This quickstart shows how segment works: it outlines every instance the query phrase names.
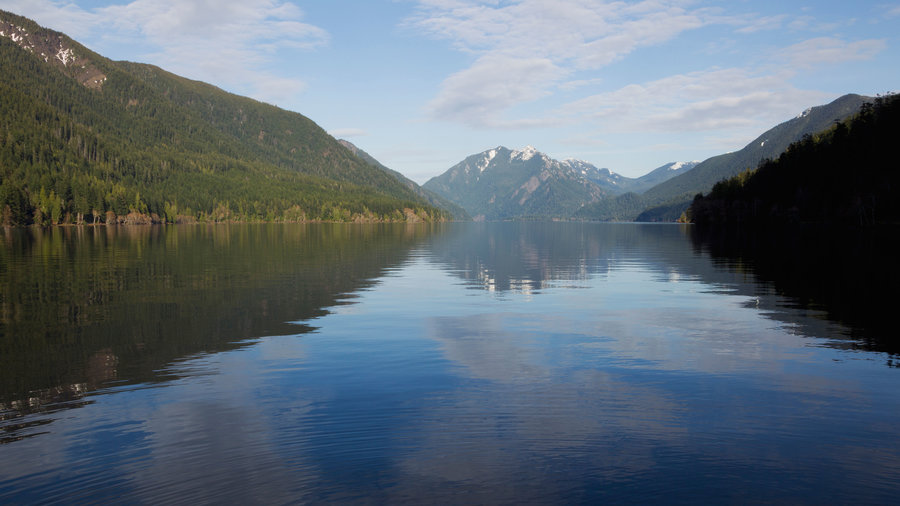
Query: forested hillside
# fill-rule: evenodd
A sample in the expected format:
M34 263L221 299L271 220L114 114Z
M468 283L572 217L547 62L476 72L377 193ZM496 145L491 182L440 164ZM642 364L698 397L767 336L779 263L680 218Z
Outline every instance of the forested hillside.
M366 152L347 140L339 139L338 142L348 149L358 157L367 163L384 171L395 178L417 195L429 203L445 211L453 220L462 221L469 221L472 219L463 208L436 193L422 187L399 172L387 167Z
M114 222L185 221L337 221L428 220L443 217L442 213L388 174L360 160L309 119L301 115L223 91L208 84L188 80L149 65L107 60L59 33L42 28L27 19L0 10L0 221L7 225Z
M864 105L859 113L850 119L836 123L829 129L816 135L808 135L792 145L778 158L716 184L707 196L696 196L689 210L688 217L697 224L752 224L819 223L853 225L893 224L900 223L900 165L896 152L896 143L900 135L900 97L891 94Z
M810 108L795 117L768 130L740 150L712 157L703 161L690 170L653 187L641 195L627 194L612 200L600 201L582 208L576 216L582 219L640 221L676 221L689 206L694 195L709 191L716 182L757 166L762 160L776 158L792 143L827 128L836 120L842 120L858 112L860 108L870 98L848 93L828 104Z

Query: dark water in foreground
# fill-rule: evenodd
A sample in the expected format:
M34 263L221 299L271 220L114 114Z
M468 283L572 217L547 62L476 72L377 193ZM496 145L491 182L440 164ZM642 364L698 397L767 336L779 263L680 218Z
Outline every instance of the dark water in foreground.
M107 502L146 503L503 503L674 502L891 503L900 492L900 360L891 326L875 320L873 291L898 279L876 263L893 256L876 243L857 260L822 259L795 244L769 257L746 245L735 249L679 226L559 224L456 224L432 226L256 225L0 230L0 503ZM844 262L860 268L847 273L839 269Z

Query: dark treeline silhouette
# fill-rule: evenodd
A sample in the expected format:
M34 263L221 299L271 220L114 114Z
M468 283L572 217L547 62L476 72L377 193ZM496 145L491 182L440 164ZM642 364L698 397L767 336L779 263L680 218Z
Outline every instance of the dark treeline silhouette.
M845 121L837 122L829 129L816 135L808 135L792 145L778 159L765 161L755 170L749 169L734 177L717 183L707 196L697 195L688 211L687 218L699 225L729 224L762 225L801 223L815 223L863 226L878 224L895 224L900 222L900 202L897 198L898 172L897 140L900 133L900 98L896 95L887 95L863 106L859 114Z

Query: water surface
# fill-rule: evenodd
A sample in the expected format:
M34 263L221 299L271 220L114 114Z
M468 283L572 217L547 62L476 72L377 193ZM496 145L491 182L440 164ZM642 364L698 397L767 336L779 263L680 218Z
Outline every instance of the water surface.
M610 500L621 502L890 502L900 491L900 373L893 337L865 313L843 311L842 299L791 290L815 284L769 276L771 262L732 252L682 226L559 223L425 225L261 225L77 228L4 231L0 256L0 502L199 502L580 503ZM829 272L792 270L794 276L852 277ZM839 287L859 291L876 285L874 280Z

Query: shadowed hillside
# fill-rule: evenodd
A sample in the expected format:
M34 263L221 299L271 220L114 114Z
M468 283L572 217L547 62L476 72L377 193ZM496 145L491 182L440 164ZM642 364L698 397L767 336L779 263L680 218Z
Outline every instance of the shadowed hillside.
M697 224L750 224L825 223L857 226L900 223L900 204L896 198L900 183L895 143L900 133L900 99L894 94L865 105L859 114L817 135L808 135L792 145L778 159L761 164L758 169L746 171L734 177L716 184L708 195L695 197L688 216Z
M712 157L702 162L689 171L668 180L648 190L642 195L623 195L611 201L600 201L579 211L576 217L596 220L676 221L688 207L694 194L709 191L716 182L757 166L762 160L776 158L792 143L829 127L836 120L841 120L857 112L869 98L849 93L828 104L808 109L797 116L765 132L740 150Z

